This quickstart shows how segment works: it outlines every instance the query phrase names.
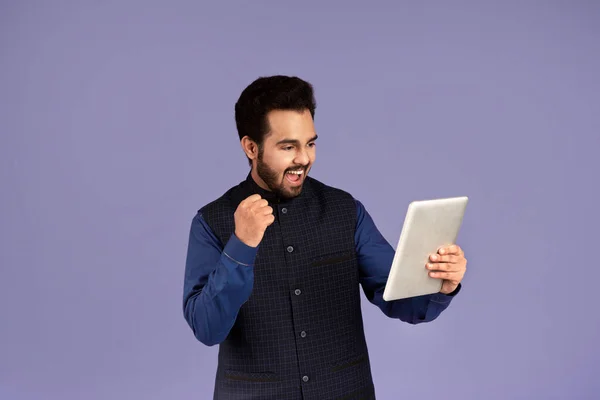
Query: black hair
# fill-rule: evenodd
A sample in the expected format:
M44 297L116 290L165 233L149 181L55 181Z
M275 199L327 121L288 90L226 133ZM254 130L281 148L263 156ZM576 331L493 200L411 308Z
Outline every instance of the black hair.
M289 110L301 112L309 110L313 119L315 114L316 106L313 87L309 82L293 76L275 75L276 76L260 77L254 81L244 89L235 105L235 120L240 142L243 137L247 136L256 143L260 150L264 139L269 130L267 115L272 110Z

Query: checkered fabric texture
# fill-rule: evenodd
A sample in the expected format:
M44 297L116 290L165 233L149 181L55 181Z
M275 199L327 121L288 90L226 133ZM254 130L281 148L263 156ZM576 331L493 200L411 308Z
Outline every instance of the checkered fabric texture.
M288 201L269 199L276 218L274 223L267 228L255 261L253 291L248 301L241 307L236 320L225 341L220 344L215 382L214 400L240 400L244 399L279 400L375 399L368 352L364 334L360 300L359 274L354 239L356 220L356 204L350 194L307 177L301 195ZM199 210L223 246L234 231L234 213L240 201L255 193L265 193L248 175L247 179L231 189L220 198Z

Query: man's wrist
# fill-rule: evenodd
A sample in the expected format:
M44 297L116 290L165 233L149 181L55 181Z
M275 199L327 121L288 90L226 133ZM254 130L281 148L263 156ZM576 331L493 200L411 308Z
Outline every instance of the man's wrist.
M461 283L459 283L452 291L448 293L444 293L440 292L440 293L445 295L448 296L452 297L459 293L461 288Z

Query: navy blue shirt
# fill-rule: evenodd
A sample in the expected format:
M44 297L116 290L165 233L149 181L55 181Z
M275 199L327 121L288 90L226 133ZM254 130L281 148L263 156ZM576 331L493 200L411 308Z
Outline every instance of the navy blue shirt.
M258 247L251 247L243 243L233 233L224 247L211 230L199 212L193 219L190 231L184 281L184 316L199 341L210 346L220 343L225 340L236 319L239 309L248 299L252 292L254 275L253 266ZM360 284L368 300L380 308L386 316L414 324L432 321L449 306L451 300L460 290L460 284L454 292L447 295L440 293L386 302L382 297L394 256L395 250L385 239L376 227L372 219L360 201L356 200L357 210L357 224L355 234L355 243L359 267Z

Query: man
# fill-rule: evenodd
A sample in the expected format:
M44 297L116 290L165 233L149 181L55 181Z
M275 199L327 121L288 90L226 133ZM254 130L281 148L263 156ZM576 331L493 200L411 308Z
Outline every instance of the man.
M375 395L360 306L360 286L369 301L380 308L388 317L414 324L431 321L440 315L460 289L466 266L464 255L459 246L440 249L423 268L429 268L431 276L444 280L440 293L389 302L383 301L382 296L395 251L380 233L362 204L342 190L328 186L308 176L315 159L317 134L314 125L315 103L312 85L296 77L274 76L257 79L243 91L235 107L236 124L242 147L252 167L246 179L209 204L202 207L192 221L187 257L184 288L184 315L196 338L207 346L220 344L214 391L214 399L374 399Z

